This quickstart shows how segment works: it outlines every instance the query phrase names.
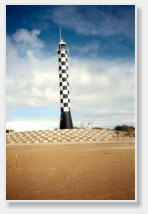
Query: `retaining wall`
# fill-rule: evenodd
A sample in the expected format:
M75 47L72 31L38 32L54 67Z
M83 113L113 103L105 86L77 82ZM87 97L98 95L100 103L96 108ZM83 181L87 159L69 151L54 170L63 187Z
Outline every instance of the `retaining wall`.
M7 134L6 139L6 143L9 144L38 144L59 143L89 143L118 142L134 142L136 138L128 136L126 132L118 132L114 130L100 129L67 129L62 130L58 129L59 130L46 130L34 131L16 132L11 134Z

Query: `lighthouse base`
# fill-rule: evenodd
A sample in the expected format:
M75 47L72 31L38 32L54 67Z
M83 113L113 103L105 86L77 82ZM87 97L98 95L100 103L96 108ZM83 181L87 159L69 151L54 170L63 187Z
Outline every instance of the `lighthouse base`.
M60 129L73 129L73 127L71 115L70 111L66 111L66 112L61 111L60 125Z

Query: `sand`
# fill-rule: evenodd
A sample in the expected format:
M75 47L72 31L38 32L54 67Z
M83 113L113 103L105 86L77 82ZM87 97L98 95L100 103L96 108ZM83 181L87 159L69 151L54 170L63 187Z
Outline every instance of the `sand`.
M7 176L6 181L6 199L9 200L135 200L135 152L134 143L117 143L107 144L66 144L68 145L61 144L55 145L51 144L45 145L7 145L6 157L7 161L6 172Z

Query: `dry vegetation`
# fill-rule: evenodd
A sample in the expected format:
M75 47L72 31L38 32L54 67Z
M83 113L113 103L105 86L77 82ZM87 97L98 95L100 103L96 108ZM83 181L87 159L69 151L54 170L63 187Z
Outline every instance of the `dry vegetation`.
M135 137L135 127L134 126L122 125L118 125L113 129L119 132L125 132L125 136Z

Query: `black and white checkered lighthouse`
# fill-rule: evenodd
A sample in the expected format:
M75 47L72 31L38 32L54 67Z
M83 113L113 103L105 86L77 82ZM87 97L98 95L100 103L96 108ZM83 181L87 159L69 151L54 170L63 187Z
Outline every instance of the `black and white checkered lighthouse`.
M59 70L59 78L60 94L61 112L60 125L60 129L72 129L73 127L71 115L70 108L70 103L69 86L69 78L68 61L68 51L66 43L61 39L61 32L60 35L60 41L58 45L57 54L58 52Z

